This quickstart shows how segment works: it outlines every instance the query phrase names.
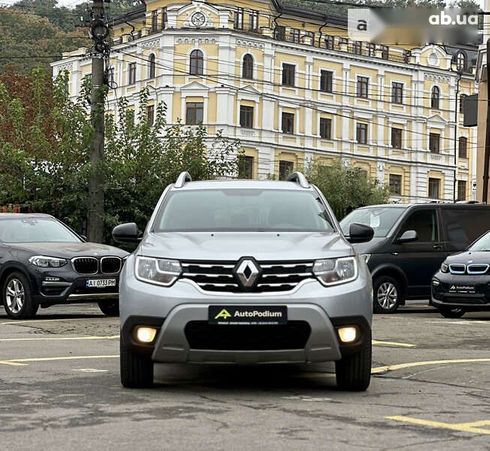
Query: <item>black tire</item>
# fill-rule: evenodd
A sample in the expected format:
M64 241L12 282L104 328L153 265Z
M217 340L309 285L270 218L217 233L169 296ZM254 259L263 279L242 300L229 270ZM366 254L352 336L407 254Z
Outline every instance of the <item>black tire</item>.
M370 386L372 358L372 344L370 338L368 342L359 352L344 356L341 360L335 362L337 387L342 390L347 391L365 391Z
M454 308L445 307L443 308L439 308L439 311L442 316L446 318L451 318L455 319L456 318L460 318L467 312L463 309L454 307Z
M150 388L153 384L154 366L150 356L141 355L135 352L124 345L121 339L120 350L120 370L121 384L127 388Z
M109 317L112 317L119 316L119 304L118 300L115 300L111 301L102 301L98 302L98 305L103 314Z
M2 287L2 301L7 314L10 318L17 319L24 319L33 318L36 314L40 305L33 300L29 281L23 273L19 272L13 272L8 275ZM18 293L19 297L15 296L14 293Z
M376 313L394 313L403 302L403 292L400 283L392 277L388 276L379 276L373 282L373 311Z

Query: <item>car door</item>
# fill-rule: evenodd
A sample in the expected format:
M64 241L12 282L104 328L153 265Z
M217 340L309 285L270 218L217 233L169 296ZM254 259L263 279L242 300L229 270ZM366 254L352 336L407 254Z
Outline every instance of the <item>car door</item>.
M438 207L421 207L409 212L407 216L399 227L392 242L392 254L395 258L398 266L404 273L408 282L407 293L408 297L425 296L429 295L431 279L439 267L445 256L444 243L442 239ZM410 242L400 242L401 237L407 230L414 230L417 234L417 239Z

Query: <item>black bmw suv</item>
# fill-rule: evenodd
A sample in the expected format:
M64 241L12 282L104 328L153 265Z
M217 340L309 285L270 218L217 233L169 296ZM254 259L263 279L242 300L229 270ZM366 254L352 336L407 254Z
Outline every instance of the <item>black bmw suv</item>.
M33 317L39 308L59 304L86 302L97 302L104 315L118 315L118 294L119 276L124 260L129 253L117 248L95 243L89 243L61 222L51 216L42 214L7 214L0 214L0 279L1 299L8 315L15 319Z
M466 311L490 311L490 232L488 232L473 243L466 251L447 257L432 279L432 289L431 304L439 309L440 313L446 317L453 318L462 317Z

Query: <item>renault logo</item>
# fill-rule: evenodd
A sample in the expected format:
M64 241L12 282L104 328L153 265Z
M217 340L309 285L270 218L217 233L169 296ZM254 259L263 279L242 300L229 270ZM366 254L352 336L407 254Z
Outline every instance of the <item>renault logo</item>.
M253 286L257 280L260 273L260 268L256 262L251 258L243 258L237 265L235 269L235 273L239 280L241 284L245 288L249 288Z

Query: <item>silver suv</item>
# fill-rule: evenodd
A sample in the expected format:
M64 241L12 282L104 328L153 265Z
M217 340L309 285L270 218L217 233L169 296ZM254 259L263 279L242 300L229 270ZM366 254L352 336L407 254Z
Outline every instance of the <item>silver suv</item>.
M371 277L363 258L358 257L350 243L369 241L374 231L368 226L352 224L346 240L325 198L315 186L311 186L301 173L293 173L287 181L214 181L192 182L188 173L182 173L174 184L165 189L142 237L135 223L120 224L112 232L117 242L141 241L135 252L126 261L120 280L121 348L121 380L124 387L147 387L153 384L154 363L306 363L335 361L337 385L344 390L366 390L370 382L372 299Z

